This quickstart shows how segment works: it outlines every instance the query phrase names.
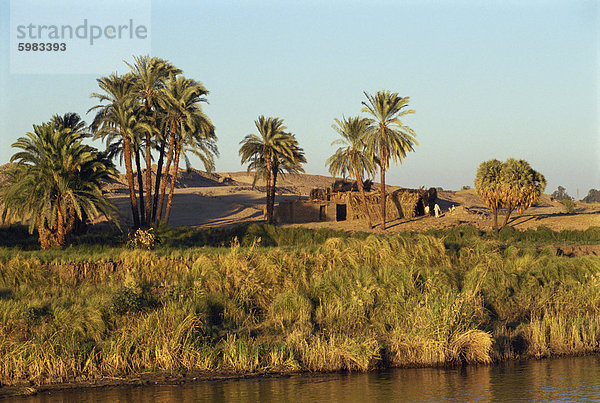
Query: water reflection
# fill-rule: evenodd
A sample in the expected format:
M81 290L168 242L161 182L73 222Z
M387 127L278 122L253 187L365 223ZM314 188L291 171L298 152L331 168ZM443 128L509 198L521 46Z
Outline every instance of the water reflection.
M338 401L353 402L398 401L491 401L524 400L583 401L600 400L600 356L583 357L509 363L497 366L474 367L447 369L430 368L420 369L400 369L362 374L299 375L286 378L259 379L203 383L173 386L122 387L46 393L16 400L22 402L171 402L194 401L229 402L277 402L281 401L304 402Z

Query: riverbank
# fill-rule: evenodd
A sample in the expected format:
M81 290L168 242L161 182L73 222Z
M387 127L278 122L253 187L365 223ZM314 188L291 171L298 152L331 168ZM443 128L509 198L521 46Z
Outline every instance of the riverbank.
M242 374L234 372L222 372L218 373L203 371L191 371L187 372L170 372L166 373L152 372L141 373L121 378L102 378L91 380L82 380L73 382L53 383L49 383L41 385L35 385L28 382L22 382L13 385L0 387L0 399L6 399L11 397L36 395L41 393L74 390L98 389L128 386L134 387L139 386L157 386L186 385L203 382L223 382L237 380L274 379L285 378L299 374L298 372L290 373L254 373Z
M600 243L600 229L555 233L544 228L521 232L508 229L497 235L466 226L427 234L408 233L397 236L381 236L253 225L228 231L158 230L164 242L151 251L121 247L118 240L89 236L66 250L45 252L7 246L0 249L0 363L1 391L11 385L38 388L49 384L98 382L139 378L139 374L170 374L176 378L184 373L223 376L296 372L359 371L390 367L453 365L496 362L511 359L594 353L600 351L600 258L596 256L558 257L556 245Z

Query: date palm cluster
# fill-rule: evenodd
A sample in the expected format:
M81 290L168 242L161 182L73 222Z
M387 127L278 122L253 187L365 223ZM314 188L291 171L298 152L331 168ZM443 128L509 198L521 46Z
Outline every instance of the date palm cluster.
M415 132L403 123L402 117L416 112L408 108L409 97L402 97L395 93L382 90L373 95L364 92L367 100L362 102L363 110L370 117L353 117L340 120L336 119L333 127L342 138L335 141L332 145L338 144L342 145L326 162L332 175L339 175L344 176L348 174L355 179L359 190L368 228L372 228L363 185L363 175L374 176L378 165L379 166L381 186L381 228L385 230L386 220L386 203L385 174L390 166L390 162L396 164L403 161L407 153L414 150L414 146L418 145Z
M56 115L48 122L33 126L33 131L18 139L12 146L21 150L12 156L11 161L17 163L8 169L8 179L0 191L0 198L2 205L2 220L15 219L28 221L30 232L37 228L41 248L46 249L55 246L64 246L68 236L90 217L100 214L111 216L114 212L114 207L102 196L101 183L114 177L116 170L107 155L82 142L91 136L84 123L77 114L69 113L62 116Z
M156 57L134 57L134 62L127 65L131 71L123 75L114 74L97 79L101 92L91 94L100 103L89 110L97 112L91 126L95 139L102 138L106 143L110 157L118 156L124 163L134 227L145 227L162 222L168 222L173 201L173 195L178 176L181 157L186 158L186 151L199 157L207 171L214 169L214 159L218 154L214 125L202 110L202 103L207 102L208 91L201 83L183 76L180 70L167 61ZM153 182L152 162L156 159L156 174Z
M417 143L414 131L403 123L401 118L415 111L407 109L409 97L403 97L389 91L379 91L375 96L365 93L367 101L362 103L363 109L370 117L358 117L335 119L334 129L342 138L332 143L342 145L327 161L330 173L335 176L348 174L357 181L368 227L372 228L365 195L363 180L364 174L374 176L378 165L380 168L382 229L385 229L385 210L386 206L385 173L389 168L391 161L395 164L402 162L408 152L413 150ZM303 150L299 147L295 135L288 133L280 118L260 116L255 122L259 135L249 134L241 142L240 154L242 164L248 163L248 171L255 171L255 182L257 177L263 177L266 182L267 193L266 204L267 222L273 223L275 187L278 173L293 173L304 172L301 165L306 162Z
M124 165L134 229L145 229L169 220L182 159L189 165L187 155L191 153L198 157L208 172L214 169L218 151L214 126L201 107L207 100L208 90L199 82L184 76L182 71L167 61L156 57L140 56L127 63L128 72L121 75L116 73L96 79L100 90L90 95L99 102L88 111L96 113L89 127L75 114L55 115L51 121L34 126L32 131L12 145L21 150L12 157L11 162L17 162L7 170L9 179L0 191L0 214L3 221L9 218L28 222L30 230L37 229L42 247L65 246L68 235L99 214L115 219L115 207L102 196L101 183L116 178L116 171L112 161L117 159ZM342 137L331 144L341 146L325 161L332 176L349 176L356 180L367 225L372 228L364 187L364 178L375 176L379 169L380 180L382 229L386 226L386 192L385 175L391 164L401 163L417 144L415 132L403 122L404 117L416 112L408 108L409 98L383 89L374 95L365 93L362 111L365 115L334 120L333 129ZM247 134L240 143L239 153L242 163L255 173L255 183L261 177L266 185L266 214L268 223L273 223L277 175L288 173L302 173L306 157L296 138L278 117L259 116L255 123L258 134ZM498 211L506 208L505 226L515 208L521 214L538 200L545 187L545 178L522 160L509 159L504 163L494 159L480 164L475 182L478 194L494 213L494 227L498 229ZM100 152L82 141L90 138L103 140L106 144L106 152Z

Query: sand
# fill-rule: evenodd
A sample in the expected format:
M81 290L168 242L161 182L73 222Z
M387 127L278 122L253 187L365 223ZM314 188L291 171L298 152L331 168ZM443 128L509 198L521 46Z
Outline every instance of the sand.
M246 172L233 172L210 174L194 170L188 173L183 174L177 185L169 224L175 226L190 226L204 228L235 225L264 219L265 194L264 183L259 181L256 187L252 187L253 175ZM442 209L443 217L418 217L408 220L397 220L387 223L386 233L395 233L405 231L421 231L430 228L448 228L463 224L471 224L485 230L492 228L493 222L491 213L481 201L474 190L438 192L438 203ZM547 195L543 195L538 205L527 210L522 216L514 211L508 224L517 229L535 228L545 226L556 231L567 230L584 230L592 226L600 226L600 203L590 203L576 202L576 214L566 214L564 206ZM331 177L316 175L284 175L278 179L278 185L276 201L306 199L312 187L327 187L335 180ZM130 224L130 210L127 190L122 179L119 184L112 184L106 187L108 198L116 204L122 213L124 222ZM312 228L330 228L351 231L365 231L366 227L364 223L357 221L342 221L340 222L320 222L301 224L281 224L287 226L298 226ZM383 233L378 222L372 232ZM389 186L389 192L398 187ZM448 211L454 205L454 211Z

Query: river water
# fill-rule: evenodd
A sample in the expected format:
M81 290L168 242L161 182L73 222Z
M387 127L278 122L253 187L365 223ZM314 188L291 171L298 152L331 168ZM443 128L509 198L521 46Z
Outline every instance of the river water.
M520 401L527 400L550 401L600 401L600 356L581 357L515 362L498 365L446 369L432 368L410 369L397 369L366 373L342 373L315 375L298 375L286 377L208 382L171 386L133 386L49 392L13 400L21 402L173 402L187 401L214 402L380 402L403 401Z

